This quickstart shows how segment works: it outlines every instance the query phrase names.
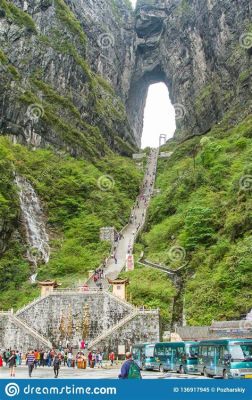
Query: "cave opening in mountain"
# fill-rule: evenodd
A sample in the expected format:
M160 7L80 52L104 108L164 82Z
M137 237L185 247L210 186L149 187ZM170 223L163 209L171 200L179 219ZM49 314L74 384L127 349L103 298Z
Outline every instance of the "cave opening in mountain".
M180 127L175 120L175 100L173 90L173 84L172 79L165 74L160 64L152 68L152 65L146 65L145 68L140 64L141 68L136 68L136 71L131 80L130 87L126 104L128 118L136 143L139 148L152 147L159 147L159 135L166 135L167 139L173 137L175 130Z
M159 141L160 135L166 135L167 140L173 136L176 128L175 115L175 111L170 99L168 89L166 84L162 82L158 82L160 83L151 84L148 89L148 92L144 112L143 130L141 140L141 148L151 147L155 148L159 146Z

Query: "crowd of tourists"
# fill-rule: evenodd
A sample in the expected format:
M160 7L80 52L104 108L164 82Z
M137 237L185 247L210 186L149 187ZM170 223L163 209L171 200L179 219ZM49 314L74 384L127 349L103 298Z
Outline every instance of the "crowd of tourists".
M81 349L75 354L71 348L57 350L53 349L49 351L40 349L40 350L35 349L23 354L21 351L9 349L5 350L0 353L0 367L4 366L9 367L10 375L11 377L15 377L16 368L22 365L27 365L30 378L33 370L39 367L53 367L56 379L58 376L60 367L63 366L70 368L79 367L80 364L84 366L80 368L86 368L86 366L93 368L97 367L102 369L104 355L101 351L96 351L84 352L85 349ZM109 357L111 365L113 365L115 357L113 352L110 352Z
M87 363L89 368L96 368L94 367L103 368L103 353L99 351L89 351L86 357L84 351L78 351L76 355L73 354L72 349L57 351L53 349L49 351L37 350L31 350L23 355L22 352L8 349L0 353L0 367L6 366L9 367L10 377L15 377L16 368L24 363L28 366L28 377L32 377L33 370L39 367L52 367L54 372L54 377L58 379L60 366L66 366L69 368L74 368L77 366L85 365L80 368L86 368ZM126 353L126 360L122 365L120 372L118 376L121 379L141 379L141 375L139 367L132 359L132 353ZM115 355L113 351L109 353L109 362L112 367L114 365Z

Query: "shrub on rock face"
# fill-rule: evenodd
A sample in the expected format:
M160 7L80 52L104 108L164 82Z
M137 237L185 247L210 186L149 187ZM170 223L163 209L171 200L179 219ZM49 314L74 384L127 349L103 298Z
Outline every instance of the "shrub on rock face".
M210 208L198 206L191 208L187 211L185 220L184 237L184 242L186 249L190 250L194 250L197 246L201 244L210 245L213 241L214 236L213 219L213 210Z

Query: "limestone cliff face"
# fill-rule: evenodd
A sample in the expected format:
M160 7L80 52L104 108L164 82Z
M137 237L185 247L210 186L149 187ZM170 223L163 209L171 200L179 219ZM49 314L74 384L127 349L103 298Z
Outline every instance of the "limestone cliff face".
M28 2L23 0L0 0L0 22L1 72L3 76L1 83L1 102L0 131L20 142L38 146L50 144L58 148L63 148L75 155L85 155L98 156L106 153L109 148L128 154L136 144L140 145L143 122L143 114L148 88L151 83L163 81L167 84L172 102L175 106L177 118L177 138L206 133L213 124L219 121L227 111L239 107L242 113L249 112L251 93L251 60L252 54L251 1L245 0L139 0L134 13L126 0L32 0Z
M124 74L124 66L131 57L127 50L131 48L133 23L131 11L125 4L124 0L117 1L89 0L32 0L26 3L22 0L9 1L1 0L0 5L0 28L1 68L4 78L1 82L1 132L12 136L16 141L34 146L42 146L50 144L57 148L63 148L75 155L87 155L96 156L103 155L109 148L127 153L136 144L128 123L123 103L118 96L118 88L124 87L124 92L128 91L128 76Z
M129 117L136 137L140 138L142 128L144 107L148 87L150 83L162 81L167 84L171 100L175 107L177 122L177 131L175 135L177 138L200 134L207 132L213 124L219 121L227 111L239 107L243 113L248 111L251 106L252 44L252 6L250 0L148 0L139 0L137 4L135 23L136 40L135 47L135 70L133 75L127 104Z

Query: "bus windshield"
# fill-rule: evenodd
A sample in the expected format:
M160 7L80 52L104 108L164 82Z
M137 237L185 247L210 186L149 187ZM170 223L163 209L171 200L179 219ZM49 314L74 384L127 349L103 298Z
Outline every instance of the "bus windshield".
M252 361L252 342L251 344L241 343L237 343L235 344L230 346L230 353L233 360L250 361Z
M153 357L154 355L154 348L155 346L153 345L151 346L146 346L145 353L145 354L147 358L149 357Z
M186 354L188 359L194 359L198 358L198 348L197 346L187 345L186 346Z

